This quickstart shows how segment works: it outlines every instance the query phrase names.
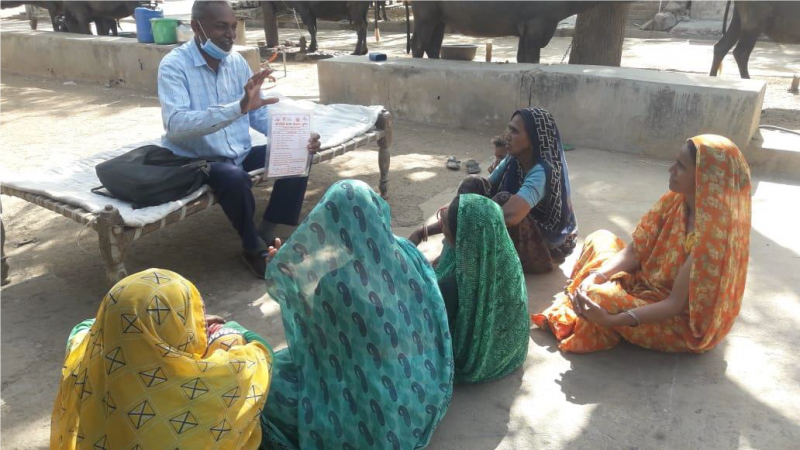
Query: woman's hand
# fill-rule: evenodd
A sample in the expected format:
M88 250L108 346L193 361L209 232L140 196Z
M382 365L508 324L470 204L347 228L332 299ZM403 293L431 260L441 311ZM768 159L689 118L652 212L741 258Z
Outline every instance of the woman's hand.
M596 285L602 284L608 281L604 276L596 272L590 274L580 283L578 290L584 292L588 291L591 286Z
M419 246L422 241L423 233L421 229L417 229L413 232L412 232L408 239L410 242L416 246Z
M577 294L577 292L573 293L565 292L565 294L569 300L574 313L579 317L582 317L583 307L582 303Z
M206 324L207 327L213 324L222 324L227 323L225 319L219 316L215 315L209 315L207 314L204 316Z
M219 316L215 315L210 315L206 314L204 317L206 325L207 336L211 336L222 327L222 325L226 323L225 319Z
M266 262L268 264L270 263L273 258L281 248L282 244L281 240L277 237L274 242L274 245L269 247L267 251Z
M573 295L577 300L577 304L581 311L578 315L589 321L605 327L613 326L612 321L613 316L601 306L589 298L584 291L579 290Z

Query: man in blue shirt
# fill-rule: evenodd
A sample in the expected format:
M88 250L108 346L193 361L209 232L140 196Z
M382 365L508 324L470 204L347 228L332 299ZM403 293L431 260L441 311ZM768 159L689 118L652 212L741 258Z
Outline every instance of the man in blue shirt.
M307 185L307 177L279 179L275 182L269 204L258 228L254 223L255 204L249 172L265 166L266 146L251 147L250 126L267 136L268 129L267 105L277 102L275 98L262 99L260 92L263 82L271 76L270 68L254 74L243 57L232 50L236 32L237 21L230 5L224 1L197 1L193 4L191 25L195 35L194 39L170 52L160 63L158 78L158 91L165 133L161 144L177 155L212 160L208 182L213 189L223 210L241 237L244 250L243 259L258 278L264 278L267 245L273 245L276 224L297 225ZM308 149L312 154L320 149L319 135L313 133Z

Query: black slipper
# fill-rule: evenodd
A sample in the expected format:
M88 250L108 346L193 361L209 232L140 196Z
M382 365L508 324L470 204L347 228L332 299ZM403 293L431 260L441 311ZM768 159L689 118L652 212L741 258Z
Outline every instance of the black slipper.
M255 252L243 251L241 255L242 260L255 277L262 280L265 279L267 251Z
M452 156L447 159L446 166L448 169L455 170L460 170L460 166L461 162L457 160L455 156Z

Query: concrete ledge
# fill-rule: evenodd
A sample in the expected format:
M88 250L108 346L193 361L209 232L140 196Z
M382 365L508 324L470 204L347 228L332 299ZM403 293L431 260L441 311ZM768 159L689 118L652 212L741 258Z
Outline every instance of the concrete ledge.
M366 57L347 56L320 61L318 65L321 101L325 103L380 104L388 108L396 118L412 122L459 128L482 129L496 133L504 129L514 110L532 105L547 108L556 118L564 140L572 145L670 158L688 137L704 133L714 133L728 136L744 150L758 127L766 83L762 81L746 80L724 80L705 76L647 70L590 66L480 63L423 59L393 58L384 63L370 62Z
M161 59L178 45L141 44L136 39L117 37L95 36L67 33L58 33L46 31L5 31L0 34L0 65L3 71L67 80L100 83L108 83L145 91L152 94L157 93L157 70ZM243 55L253 69L258 70L260 61L257 48L235 46L234 49Z
M756 132L746 152L748 161L752 168L756 169L763 173L787 176L796 180L800 173L800 135L769 129L761 129Z

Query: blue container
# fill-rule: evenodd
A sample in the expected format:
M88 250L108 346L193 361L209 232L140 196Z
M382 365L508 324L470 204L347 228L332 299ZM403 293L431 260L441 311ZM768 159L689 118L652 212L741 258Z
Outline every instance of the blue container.
M143 43L154 43L150 19L155 18L163 18L164 16L163 10L159 9L152 9L141 7L137 7L134 11L134 16L136 24L138 42Z

